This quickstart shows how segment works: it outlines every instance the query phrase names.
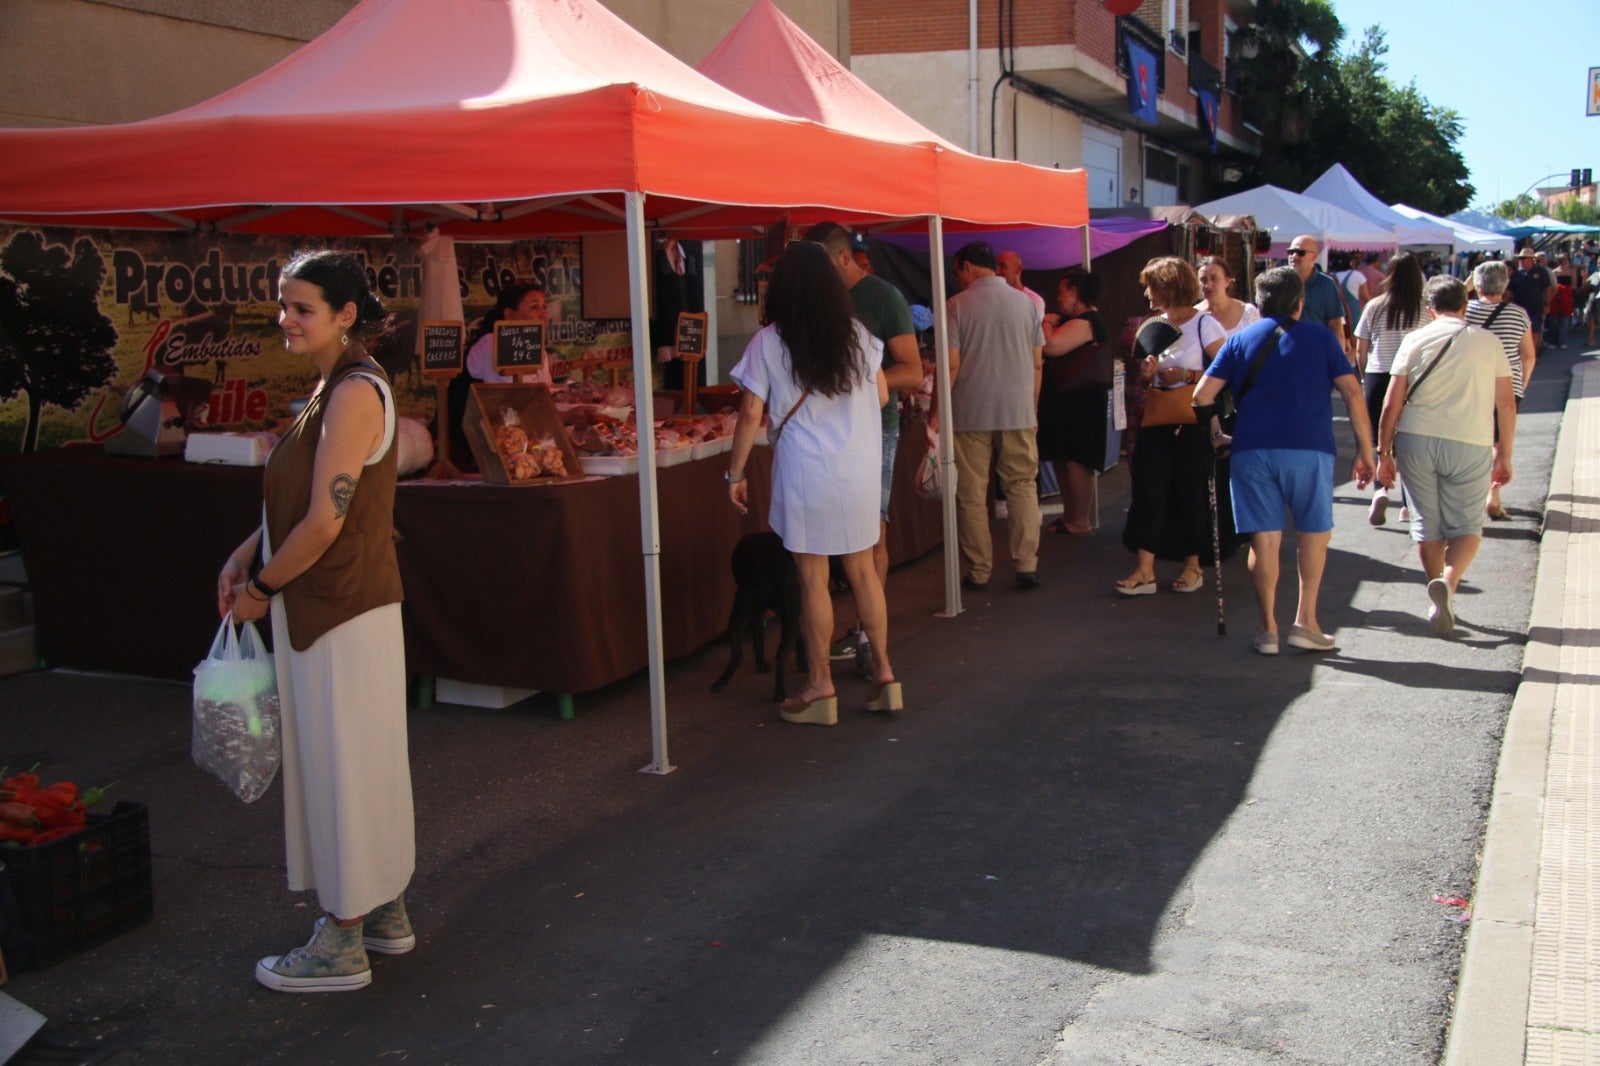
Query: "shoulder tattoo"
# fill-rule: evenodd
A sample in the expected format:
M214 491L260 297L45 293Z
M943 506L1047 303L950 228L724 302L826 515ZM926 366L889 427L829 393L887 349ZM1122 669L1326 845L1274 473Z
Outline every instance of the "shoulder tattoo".
M334 507L335 517L342 519L347 513L359 482L348 474L340 473L333 478L329 485L329 491Z

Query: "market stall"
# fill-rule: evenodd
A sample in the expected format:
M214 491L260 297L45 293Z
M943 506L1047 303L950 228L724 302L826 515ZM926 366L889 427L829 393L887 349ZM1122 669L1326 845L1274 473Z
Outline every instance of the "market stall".
M531 488L411 480L399 483L395 509L409 671L419 674L573 695L592 691L647 667L648 651L639 618L648 608L637 568L615 564L640 554L637 474ZM0 456L0 482L6 486L26 549L40 654L57 666L186 680L216 628L214 601L208 595L219 560L251 531L261 501L261 469L105 456L96 448L69 448L27 456ZM752 512L742 519L727 505L723 456L660 469L661 492L673 505L662 510L661 539L663 645L668 658L689 654L724 632L734 587L728 560L740 536L765 529L771 449L756 448L750 461ZM903 436L891 508L890 562L897 564L937 548L942 535L939 504L919 496L914 475L926 439L918 419ZM85 605L107 602L129 605L101 622L87 622Z
M648 332L647 253L651 229L704 238L749 235L782 215L795 224L828 217L855 224L924 217L936 240L944 215L974 224L1080 225L1086 216L1082 174L1013 164L947 165L940 145L877 140L775 113L707 80L651 43L594 1L363 0L330 30L272 68L205 103L168 116L119 126L0 131L0 220L26 224L354 236L406 235L430 223L459 241L624 231L633 337ZM662 549L654 437L639 434L637 488L654 758L649 770L666 773ZM636 411L651 411L651 352L638 343L632 351ZM159 594L150 576L137 603ZM77 625L97 622L79 606Z
M1053 242L1052 255L1065 243L1076 246L1076 261L1087 262L1091 253L1085 176L1078 170L1043 194L1066 198L1074 221L1049 226L1014 182L1039 183L1052 171L969 153L921 125L871 88L784 15L771 0L757 0L696 68L711 80L773 111L880 141L933 146L941 191L970 204L992 201L980 219L977 213L952 214L961 235L944 235L942 219L867 221L880 237L902 228L901 241L926 248L929 259L929 293L935 320L934 393L938 410L950 410L949 348L946 340L944 260L961 244L974 240L994 241L998 232L1022 236L1041 233ZM947 492L943 501L945 616L953 617L962 611L955 493ZM955 484L954 437L950 419L940 425L937 448L943 484ZM990 232L985 226L1006 228Z
M1342 163L1335 163L1304 190L1305 195L1332 205L1391 231L1393 238L1402 248L1435 250L1449 252L1454 236L1449 226L1404 214L1384 203L1362 186Z
M1289 244L1298 234L1309 234L1318 240L1324 252L1329 249L1354 250L1384 250L1398 247L1393 229L1376 224L1333 205L1306 195L1268 184L1195 206L1196 211L1206 216L1233 215L1251 215L1260 229L1271 233L1271 258L1284 258Z
M1431 214L1402 203L1389 205L1400 214L1407 217L1430 222L1446 227L1450 231L1452 251L1458 254L1473 252L1493 253L1508 256L1515 250L1515 240L1506 234L1479 228Z

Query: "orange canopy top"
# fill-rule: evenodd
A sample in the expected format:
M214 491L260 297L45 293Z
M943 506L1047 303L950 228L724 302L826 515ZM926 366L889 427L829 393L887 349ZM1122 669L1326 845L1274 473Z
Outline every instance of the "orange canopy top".
M622 194L645 192L648 223L688 235L737 237L783 213L863 222L941 213L948 204L958 218L1010 197L1010 191L986 187L970 206L941 180L942 146L874 137L769 110L705 78L639 34L595 0L363 0L329 30L268 70L199 105L141 122L95 127L0 130L0 219L30 223L330 235L382 235L436 223L446 232L466 239L587 232L623 227Z
M1066 171L980 156L963 150L918 123L872 89L779 10L771 0L758 0L696 68L710 79L771 110L878 141L935 146L940 213L947 218L988 227L1011 225L1083 226L1089 223L1086 174L1081 170Z

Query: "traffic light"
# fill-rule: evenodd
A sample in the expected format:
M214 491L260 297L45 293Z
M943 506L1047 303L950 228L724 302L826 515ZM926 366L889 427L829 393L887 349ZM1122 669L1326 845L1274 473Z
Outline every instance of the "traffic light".
M1583 168L1581 175L1580 187L1586 187L1593 184L1592 172L1592 168Z
M1581 186L1582 171L1578 168L1573 168L1570 173L1570 187L1575 189Z

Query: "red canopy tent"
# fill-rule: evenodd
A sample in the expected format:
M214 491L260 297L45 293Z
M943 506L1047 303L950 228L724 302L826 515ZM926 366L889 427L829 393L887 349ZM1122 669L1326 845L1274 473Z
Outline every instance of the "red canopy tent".
M979 214L996 221L984 225L1081 226L1088 224L1087 177L1082 170L1065 171L976 155L954 145L912 119L862 81L779 10L771 0L759 0L695 68L710 79L769 109L881 142L935 145L937 170L943 217L967 223L980 223ZM1043 214L1050 214L1055 221L1042 221ZM964 210L943 209L964 204Z
M170 115L113 126L0 130L0 217L21 222L334 235L374 235L435 222L457 237L570 234L623 225L623 193L647 192L651 223L708 235L770 221L776 206L852 218L946 216L991 224L1043 215L1059 225L1083 208L1067 196L1040 197L1035 189L941 188L936 175L940 147L864 137L772 112L704 78L645 38L594 0L363 0L332 28L278 64L213 99Z
M975 155L960 149L913 120L855 76L778 9L772 0L758 0L696 68L707 77L751 100L779 112L885 142L936 145L939 189L962 202L1000 196L1005 202L990 205L992 217L1007 216L1003 225L1045 226L1032 204L1050 204L1062 220L1049 226L1088 226L1087 181L1083 170L1063 171ZM956 507L953 490L944 493L946 616L961 612ZM950 410L949 348L944 304L934 301L936 378L940 410ZM929 252L933 293L945 291L942 219L929 219ZM939 452L945 485L954 485L953 435L948 418L941 422Z
M193 108L139 122L99 127L0 130L0 220L26 224L361 236L415 232L429 221L462 240L627 229L633 331L647 336L647 227L664 227L686 236L735 236L787 213L793 221L830 217L852 222L943 215L977 224L1074 224L1085 213L1064 172L1060 195L1041 196L1034 187L973 187L956 176L941 180L942 145L865 137L769 110L705 78L646 39L594 0L363 0L329 30L267 71ZM659 609L659 538L653 436L640 436L640 491L647 591L654 760L648 771L668 772ZM635 345L637 409L651 409L651 360L646 345Z

